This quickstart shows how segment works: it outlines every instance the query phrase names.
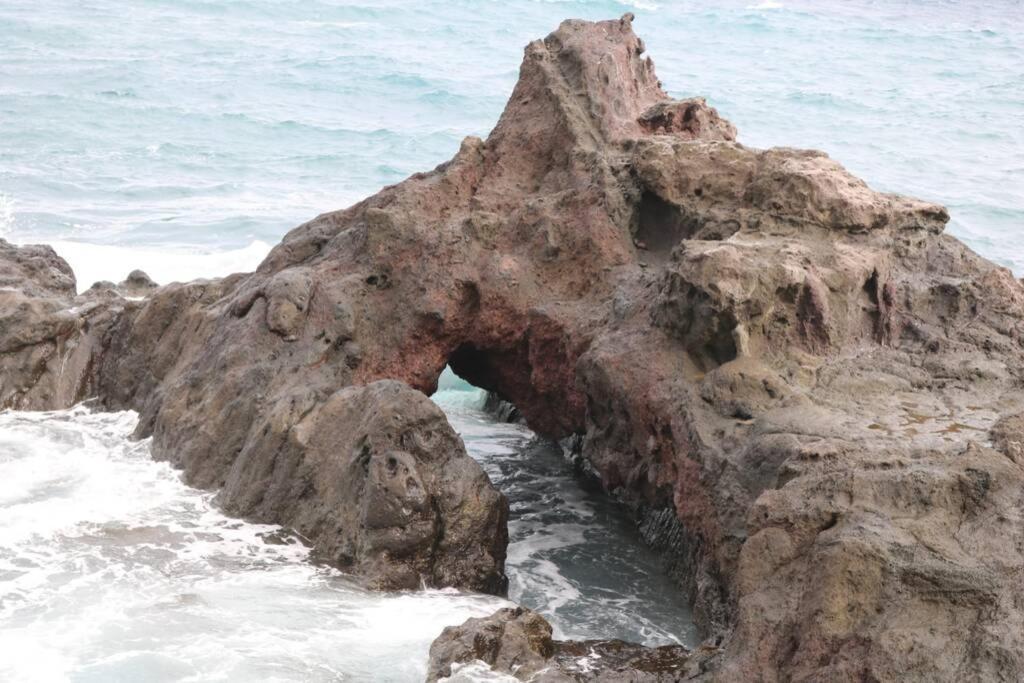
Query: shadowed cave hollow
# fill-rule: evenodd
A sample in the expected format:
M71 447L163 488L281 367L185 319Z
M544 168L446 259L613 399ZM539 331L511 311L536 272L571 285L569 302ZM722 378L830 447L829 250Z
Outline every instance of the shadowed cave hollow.
M706 212L696 212L682 205L666 200L650 189L644 189L634 209L634 242L648 260L660 263L670 259L672 251L682 242L689 240L720 241L728 238L740 229L739 222L734 219L718 220L708 220ZM704 195L704 188L696 187L692 192L694 200L700 200Z
M637 228L635 236L638 243L653 255L665 259L676 245L683 240L692 238L701 227L697 218L688 217L676 206L664 200L651 191L645 191L637 207Z
M442 407L454 429L460 434L470 455L480 463L497 488L508 497L510 506L508 559L509 599L544 614L562 638L615 638L652 645L679 643L693 647L700 641L685 594L668 574L665 558L643 542L631 510L607 494L569 447L533 433L520 418L516 408L470 378L494 379L501 370L495 358L466 345L456 352L440 377L433 399Z
M460 345L449 357L448 370L469 384L485 392L487 396L486 403L491 412L497 411L525 422L529 414L516 404L516 397L530 396L533 392L530 377L530 367L524 360L526 353L525 345L521 343L515 346L513 351L497 352L480 349L473 344L468 342ZM530 406L524 404L523 408L529 410ZM525 402L520 398L519 403Z

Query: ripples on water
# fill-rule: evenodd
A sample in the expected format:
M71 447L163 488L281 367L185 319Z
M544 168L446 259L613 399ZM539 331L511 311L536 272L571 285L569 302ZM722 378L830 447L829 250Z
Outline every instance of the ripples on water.
M1019 2L810 1L429 1L209 0L68 3L57 0L4 0L0 16L0 238L51 242L73 263L82 287L141 266L162 282L251 268L288 229L322 211L335 209L451 157L466 134L486 135L515 82L523 44L552 30L563 17L610 18L631 10L665 84L675 96L703 95L739 126L741 142L757 146L821 147L880 190L905 192L949 205L952 231L982 253L1024 274L1024 125L1024 13ZM129 443L134 414L92 414L80 408L62 413L0 414L0 680L410 680L422 679L428 645L442 627L505 604L498 599L440 591L395 595L367 594L333 571L311 567L301 546L264 543L273 530L220 516L207 494L185 487L169 467L150 461L145 443ZM615 506L578 487L560 453L536 443L523 427L491 424L476 408L479 395L453 384L439 397L473 453L513 501L509 568L512 598L544 611L565 637L618 635L648 643L693 640L688 617Z
M620 638L649 645L680 643L692 646L699 642L688 606L679 589L663 574L661 560L637 539L637 529L623 508L599 491L599 484L580 480L559 446L540 440L524 425L499 423L480 410L484 394L446 371L434 400L442 405L472 456L481 463L493 482L510 500L508 567L511 600L542 612L552 623L558 636L566 638Z
M423 681L429 644L444 626L489 613L506 603L497 598L446 591L388 594L366 592L334 571L309 565L305 547L269 543L278 527L250 524L223 516L211 503L212 495L185 486L170 466L150 460L148 442L128 441L137 419L135 413L94 413L80 408L56 413L3 413L0 421L0 681L128 681Z
M756 146L784 145L822 148L880 189L905 192L949 205L953 231L981 252L1024 273L1024 248L1018 234L1024 219L1024 9L1016 0L984 0L968 3L910 0L634 1L336 0L205 0L71 3L58 0L5 0L0 9L0 230L19 240L65 241L60 250L83 268L95 264L96 254L78 255L71 241L134 246L188 246L205 251L240 250L259 240L263 247L208 266L249 267L290 228L323 211L335 209L451 157L466 134L485 135L494 124L516 79L524 43L547 34L565 17L610 18L631 10L665 85L677 96L704 95L739 127L741 141ZM133 266L149 267L158 280L194 274L183 260L169 264L142 254ZM84 279L124 277L92 267Z
M95 413L82 407L53 413L0 413L0 674L4 681L253 681L422 681L430 643L445 626L490 613L508 602L494 597L439 590L396 594L366 592L335 571L311 565L302 544L281 544L277 527L247 523L223 516L212 503L212 494L186 487L171 466L151 461L148 442L129 441L137 419L134 413ZM482 393L447 374L447 388L436 396L466 445L512 502L509 556L510 598L545 613L563 637L618 637L654 644L695 641L686 604L659 571L658 560L639 544L621 510L596 493L580 489L559 449L537 444L525 426L493 423L480 409Z

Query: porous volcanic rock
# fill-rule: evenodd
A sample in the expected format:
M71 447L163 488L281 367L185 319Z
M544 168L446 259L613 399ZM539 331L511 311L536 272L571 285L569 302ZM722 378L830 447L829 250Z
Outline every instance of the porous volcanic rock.
M152 435L154 452L183 466L190 482L254 499L273 485L273 477L242 477L251 463L270 464L264 433L285 434L303 418L281 407L298 394L308 406L329 405L340 390L393 378L429 394L446 362L461 376L514 404L535 430L554 439L573 435L606 488L636 504L645 537L674 556L676 572L706 633L722 643L698 674L710 680L1018 680L1024 676L1024 611L1020 602L1024 542L1020 415L1024 410L1024 286L1006 270L981 258L943 231L949 215L941 206L872 190L823 153L790 149L755 150L735 142L735 129L700 99L673 101L663 91L628 16L605 22L568 21L546 39L530 43L507 107L487 140L468 137L452 160L341 211L324 214L290 232L253 273L158 288L143 301L98 304L105 324L87 327L79 311L74 331L46 329L13 346L15 358L43 349L31 372L3 356L0 394L8 407L61 407L88 394L106 406L140 411L139 437ZM57 391L63 339L90 340L90 363L74 391ZM17 293L55 317L57 292Z
M424 582L438 586L457 586L489 593L503 593L508 585L503 570L507 541L508 500L494 489L481 467L467 453L439 407L423 394L395 380L381 380L367 385L344 388L321 401L315 392L297 391L276 401L254 447L246 449L233 463L219 498L226 512L248 518L271 520L291 527L312 542L314 558L370 579L375 588L416 589Z
M671 683L699 675L706 650L693 653L678 645L649 648L617 640L560 641L552 639L552 627L543 617L530 610L519 607L502 609L488 617L470 619L460 625L446 628L431 646L427 682L431 683L451 677L463 664L481 662L494 671L535 683Z
M40 410L69 406L95 394L95 363L103 351L105 330L123 311L120 305L109 302L101 303L91 296L76 298L76 281L71 267L48 246L15 246L0 238L0 409Z

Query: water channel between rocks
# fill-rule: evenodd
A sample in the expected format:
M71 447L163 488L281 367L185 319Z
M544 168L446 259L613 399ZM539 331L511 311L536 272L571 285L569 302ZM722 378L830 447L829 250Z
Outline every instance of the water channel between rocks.
M307 550L299 544L278 544L277 527L247 523L220 514L211 494L185 486L171 466L151 461L148 442L131 442L135 413L95 413L82 407L53 413L0 413L0 652L0 680L25 681L197 680L422 681L430 643L445 626L490 613L508 601L444 589L390 595L365 591L335 571L307 563ZM661 572L659 559L638 540L635 527L620 506L579 480L557 446L538 440L525 426L499 422L482 410L483 393L446 371L435 399L494 482L510 498L509 599L542 612L565 638L621 638L648 644L695 643L696 635L684 597Z

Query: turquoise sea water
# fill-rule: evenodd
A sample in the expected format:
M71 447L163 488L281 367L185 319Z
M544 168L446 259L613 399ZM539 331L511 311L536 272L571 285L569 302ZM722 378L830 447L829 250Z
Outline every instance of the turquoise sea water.
M74 265L82 287L142 266L160 282L250 269L286 230L322 211L336 209L452 156L465 134L486 135L514 85L524 43L551 32L564 17L611 18L631 10L666 87L675 96L703 95L738 126L742 143L823 148L876 187L942 202L951 208L953 234L1024 276L1024 6L1019 2L911 2L748 0L737 2L485 1L109 0L1 0L0 5L0 236L16 242L51 242ZM135 414L95 414L81 407L55 413L0 413L0 680L35 681L420 681L430 643L443 627L507 604L501 599L452 591L369 594L336 572L310 565L304 548L263 543L275 529L222 517L207 494L184 486L175 471L150 459L147 442L131 442ZM437 399L475 457L512 502L508 569L512 599L542 611L564 637L624 637L650 644L697 641L684 600L662 576L619 508L578 484L558 450L535 442L526 427L496 423L479 410L480 393L447 373ZM498 680L479 670L457 680Z
M464 135L488 133L515 81L524 43L551 31L565 17L610 18L630 10L668 91L677 96L704 95L739 127L741 142L756 146L783 145L822 148L877 187L943 202L952 209L952 230L980 252L1024 274L1024 4L1009 0L966 2L741 0L737 2L607 1L215 0L6 0L0 4L0 233L15 241L56 241L88 285L94 277L121 277L132 264L155 269L157 280L210 274L253 264L289 228L325 210L335 209L451 157Z
M505 599L447 589L393 593L369 592L335 570L310 564L305 546L267 542L279 529L225 517L214 505L213 494L189 488L168 464L151 460L148 442L129 439L138 419L134 413L93 413L82 406L52 413L0 413L0 681L54 683L257 681L419 682L425 678L430 643L445 628L509 605ZM467 449L510 500L508 560L509 599L544 613L560 638L619 638L653 645L700 642L685 598L660 571L660 559L640 542L624 510L593 487L581 486L558 446L538 441L524 425L497 423L481 410L484 393L446 372L434 397L464 441ZM510 681L480 669L454 677L455 681Z

